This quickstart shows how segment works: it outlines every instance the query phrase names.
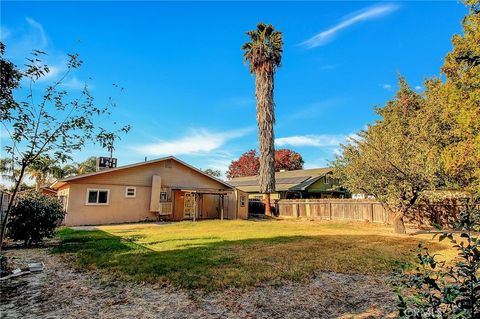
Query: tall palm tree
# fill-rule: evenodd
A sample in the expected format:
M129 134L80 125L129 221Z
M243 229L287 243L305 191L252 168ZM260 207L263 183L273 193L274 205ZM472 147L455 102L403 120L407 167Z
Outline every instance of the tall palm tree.
M78 169L77 174L84 174L94 172L96 171L96 160L97 160L95 156L91 156L93 157L90 157L84 161L78 164Z
M46 185L50 180L56 169L55 161L45 156L40 156L26 169L26 173L30 176L30 178L35 180L35 185L36 191L39 191L41 187Z
M256 114L259 133L259 148L260 152L259 157L260 164L259 177L260 192L265 194L265 214L271 216L270 194L275 191L274 150L274 130L275 118L274 109L275 105L274 100L274 76L276 68L280 67L283 50L283 40L282 33L274 29L273 25L267 24L259 23L256 29L245 33L250 37L250 41L246 43L241 47L244 52L244 61L249 64L250 72L255 75Z

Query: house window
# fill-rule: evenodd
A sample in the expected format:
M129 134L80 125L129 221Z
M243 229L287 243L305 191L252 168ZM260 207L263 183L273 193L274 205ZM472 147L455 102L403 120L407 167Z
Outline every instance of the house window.
M161 192L160 195L160 201L163 202L167 202L168 200L167 192Z
M126 187L125 190L125 197L128 198L135 198L136 196L136 187Z
M241 195L240 198L240 207L245 207L245 195Z
M110 190L106 189L87 189L87 199L86 204L89 205L108 205L109 203L109 194Z

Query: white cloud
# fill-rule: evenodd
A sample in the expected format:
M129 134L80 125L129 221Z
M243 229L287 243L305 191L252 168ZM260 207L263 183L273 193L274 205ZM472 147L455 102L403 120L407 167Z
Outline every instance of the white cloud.
M299 147L303 146L318 147L326 147L337 146L342 143L346 142L347 136L345 135L335 135L324 134L320 135L301 135L286 137L279 138L275 139L275 144L278 146L294 146Z
M327 159L319 159L315 161L308 161L303 164L304 169L314 169L322 167L326 167L330 164L329 163Z
M153 143L132 147L135 151L139 152L143 155L162 156L174 155L197 154L207 153L218 149L230 140L244 136L250 133L254 129L250 128L246 128L242 129L223 132L211 132L205 129L197 129L191 130L189 134L175 140L169 141L160 141L157 143Z
M392 85L388 84L385 84L381 85L382 88L387 90L391 90L392 89Z
M10 135L6 129L2 126L0 128L0 139L2 139L3 144L5 144L5 140L10 139ZM3 149L2 150L3 152Z
M29 17L26 17L25 19L28 24L33 28L37 30L38 34L39 44L41 48L43 48L47 46L48 42L48 38L43 27L40 23L33 19Z
M422 90L422 86L417 86L419 85L415 86L415 90L420 91L418 90Z
M61 83L61 87L62 85L63 87L75 90L80 90L84 88L85 87L85 83L78 79L78 78L74 76L70 78ZM89 87L90 88L91 88L90 84Z
M383 4L363 9L350 15L341 22L330 28L321 32L300 44L309 49L317 47L325 44L335 36L341 30L351 26L360 22L384 16L393 12L398 9L398 6L393 4Z
M11 33L10 29L7 28L3 26L0 26L0 39L3 41L10 37Z
M66 68L67 67L61 66L57 66L49 65L49 72L47 73L43 76L38 79L39 83L40 82L50 81L58 79L59 76L65 72Z

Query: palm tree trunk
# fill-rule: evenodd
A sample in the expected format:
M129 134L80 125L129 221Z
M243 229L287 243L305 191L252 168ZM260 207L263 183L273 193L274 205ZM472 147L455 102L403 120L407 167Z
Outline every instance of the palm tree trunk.
M266 194L265 195L265 215L270 217L272 216L271 207L271 201L270 194L268 193Z
M274 80L273 73L260 69L256 74L256 111L259 139L259 179L260 193L267 194L266 201L265 212L270 214L270 193L275 192L275 178L274 155L274 126L275 122L273 92L274 86Z

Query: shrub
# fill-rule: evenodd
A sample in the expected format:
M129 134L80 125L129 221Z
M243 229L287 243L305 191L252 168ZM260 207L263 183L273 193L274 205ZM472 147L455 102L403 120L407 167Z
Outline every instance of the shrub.
M448 239L458 253L453 265L449 265L442 261L438 261L437 255L430 253L428 249L419 244L418 265L413 271L405 271L393 277L393 283L397 291L399 315L404 318L480 318L480 244L478 234L480 230L480 213L478 201L470 201L460 214L459 220L454 226L462 232L456 235L451 231L445 232L438 237L440 241Z
M55 197L45 195L37 193L29 193L26 195L18 198L15 205L12 209L7 228L7 233L8 237L14 240L19 240L23 241L25 246L41 243L44 238L50 238L54 236L55 229L59 226L64 217L64 213L61 202Z

